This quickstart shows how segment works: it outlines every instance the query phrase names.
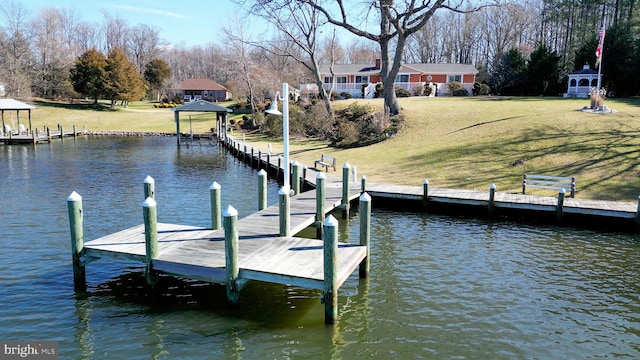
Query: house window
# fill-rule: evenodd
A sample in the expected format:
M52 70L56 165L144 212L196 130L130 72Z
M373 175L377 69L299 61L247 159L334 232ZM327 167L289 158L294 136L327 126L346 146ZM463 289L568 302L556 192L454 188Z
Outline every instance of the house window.
M347 77L345 76L337 76L336 79L336 83L338 83L342 84L347 83Z
M409 75L397 75L395 79L395 83L408 83L409 81Z
M327 84L331 84L332 82L332 77L328 76L324 77L324 83Z
M451 82L455 81L458 82L462 82L462 75L448 75L447 82Z
M369 77L367 76L355 76L355 83L361 84L365 84L369 82Z

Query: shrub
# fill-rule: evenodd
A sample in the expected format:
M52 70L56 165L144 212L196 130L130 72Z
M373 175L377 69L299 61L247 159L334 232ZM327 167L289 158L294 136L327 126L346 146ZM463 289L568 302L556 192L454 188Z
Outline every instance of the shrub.
M340 95L341 98L346 99L350 99L354 96L349 92L341 92Z
M384 96L384 88L382 84L383 83L378 83L377 85L376 83L374 97L378 98L382 96Z
M478 95L485 96L490 94L491 93L491 89L489 85L482 83L480 86L480 91L479 89Z
M468 96L469 94L467 89L463 88L461 89L457 89L452 92L452 95L457 97L461 97Z
M412 93L404 88L396 87L395 89L396 97L402 98L407 97L411 97L412 95Z
M452 82L447 83L448 88L451 93L453 93L457 90L461 89L465 89L461 83L456 81L452 81Z
M426 96L430 96L432 92L432 88L429 83L424 85L423 94Z

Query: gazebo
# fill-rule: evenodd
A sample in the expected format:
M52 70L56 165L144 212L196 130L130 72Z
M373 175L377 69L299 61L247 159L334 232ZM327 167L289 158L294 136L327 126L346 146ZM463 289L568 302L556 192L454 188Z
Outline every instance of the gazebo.
M598 83L598 77L603 75L598 75L598 71L591 69L589 65L585 64L583 68L568 75L569 76L567 93L564 94L564 97L579 97L588 98L591 88L596 88Z
M180 112L216 112L216 126L218 137L222 138L226 137L226 132L227 114L233 111L225 107L223 107L211 102L203 100L197 100L172 109L174 112L174 120L176 124L177 144L179 147L181 142L180 127Z
M23 111L27 110L28 114L29 127L28 130L30 131L32 130L31 119L31 110L36 109L36 107L22 102L14 99L0 99L0 110L2 121L2 128L0 132L5 131L6 127L5 120L5 111L16 111L18 126L20 125L20 118L19 114L21 110Z

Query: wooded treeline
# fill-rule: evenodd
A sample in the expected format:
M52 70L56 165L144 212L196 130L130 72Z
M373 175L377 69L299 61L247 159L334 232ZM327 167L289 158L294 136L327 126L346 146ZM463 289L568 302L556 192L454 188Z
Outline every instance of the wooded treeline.
M619 96L639 95L640 82L634 81L640 74L640 39L639 16L635 0L525 0L521 1L503 1L476 12L462 13L439 9L424 28L409 38L404 51L404 62L471 63L481 70L478 80L490 85L493 93L523 95L558 95L565 91L566 75L588 63L594 69L597 34L604 16L607 29L603 60L604 86ZM167 90L190 76L209 78L229 88L237 98L247 98L250 92L258 98L272 94L283 80L293 85L315 82L308 69L282 54L281 49L304 56L287 38L274 31L259 39L244 34L239 20L221 30L228 34L229 41L223 44L210 43L192 47L168 44L161 38L159 29L142 24L129 24L123 19L105 11L101 24L82 21L74 9L49 7L30 14L18 1L0 5L0 81L7 97L26 98L32 96L58 98L88 96L75 92L71 80L71 70L80 56L93 49L105 55L120 49L141 77L153 59L160 59L167 63L173 75L160 86ZM354 37L333 41L330 34L319 41L317 57L319 63L334 61L340 63L373 63L380 51L374 42ZM147 97L156 99L157 95L152 86L147 82ZM243 79L251 77L251 86ZM261 46L246 45L259 42Z

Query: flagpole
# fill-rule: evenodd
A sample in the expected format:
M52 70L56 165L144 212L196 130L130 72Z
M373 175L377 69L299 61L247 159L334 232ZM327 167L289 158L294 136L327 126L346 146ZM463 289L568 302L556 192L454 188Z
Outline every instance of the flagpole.
M603 59L604 47L604 39L606 30L605 25L605 11L606 7L603 5L601 24L601 28L598 33L598 41L599 55L597 59L598 70L598 74L596 94L596 104L595 102L596 107L600 107L598 106L601 90L601 72Z

